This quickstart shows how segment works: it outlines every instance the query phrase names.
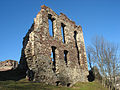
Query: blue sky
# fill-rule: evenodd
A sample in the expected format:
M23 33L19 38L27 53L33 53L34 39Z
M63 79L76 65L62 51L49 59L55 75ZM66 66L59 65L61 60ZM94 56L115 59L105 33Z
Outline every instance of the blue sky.
M36 16L38 12L39 12L41 8L40 6L44 4L49 7L51 8L58 14L61 12L67 15L71 20L75 21L77 25L81 25L82 26L85 40L85 44L86 46L90 44L91 44L91 40L94 36L98 35L102 35L103 36L108 40L115 43L120 44L120 0L1 0L0 3L0 60L12 59L15 60L19 61L21 53L23 37L25 36L28 30L31 26L33 22L33 20Z

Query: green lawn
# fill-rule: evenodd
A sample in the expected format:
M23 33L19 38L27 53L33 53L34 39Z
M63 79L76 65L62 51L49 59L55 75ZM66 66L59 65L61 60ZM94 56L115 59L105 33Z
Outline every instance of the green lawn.
M78 83L71 87L66 87L58 86L46 85L41 83L37 83L27 82L23 80L19 81L16 81L18 82L12 81L0 81L0 90L107 90L109 89L103 88L101 84L97 82L92 82L82 83Z

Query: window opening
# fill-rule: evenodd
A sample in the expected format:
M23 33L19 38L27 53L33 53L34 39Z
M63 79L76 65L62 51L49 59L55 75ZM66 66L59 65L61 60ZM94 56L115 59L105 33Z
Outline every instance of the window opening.
M80 53L78 48L77 39L77 31L74 31L74 34L75 44L77 51L78 64L80 65L80 58L79 53Z
M56 47L52 46L51 48L52 48L51 56L53 63L53 70L55 73L56 67L55 53Z
M68 51L66 50L64 50L64 60L67 66L67 57Z
M54 36L53 23L54 19L52 19L52 15L50 14L48 14L48 20L49 28L49 32L50 36Z
M62 38L63 43L65 43L65 35L64 30L65 26L62 22L61 24L61 28Z

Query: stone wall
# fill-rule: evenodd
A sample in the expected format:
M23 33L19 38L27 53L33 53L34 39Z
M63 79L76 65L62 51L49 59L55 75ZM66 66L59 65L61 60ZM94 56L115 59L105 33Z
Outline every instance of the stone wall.
M7 60L0 62L0 71L5 71L17 68L18 64L18 62L13 60Z
M20 67L22 69L29 69L33 71L34 73L34 81L43 82L47 84L60 85L71 85L79 81L83 82L87 82L88 68L87 64L85 47L84 42L83 34L81 26L79 26L75 25L75 22L71 21L67 16L62 13L59 15L58 15L51 9L43 5L42 7L41 5L41 10L37 15L32 26L24 38L23 43L22 56L21 54ZM48 20L50 20L52 24L52 33L53 35L51 37L49 30L50 29Z

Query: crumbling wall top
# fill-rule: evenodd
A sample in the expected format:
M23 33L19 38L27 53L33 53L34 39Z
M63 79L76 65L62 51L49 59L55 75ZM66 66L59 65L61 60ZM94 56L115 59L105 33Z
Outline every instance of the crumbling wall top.
M41 11L47 10L45 11L49 12L47 13L50 14L54 17L52 18L58 18L58 17L64 21L68 22L69 23L75 27L73 28L76 28L81 31L82 31L82 27L79 25L80 26L76 25L76 23L68 18L65 14L61 13L59 14L61 15L58 15L50 8L44 5L41 6ZM40 13L39 11L38 16Z

